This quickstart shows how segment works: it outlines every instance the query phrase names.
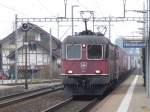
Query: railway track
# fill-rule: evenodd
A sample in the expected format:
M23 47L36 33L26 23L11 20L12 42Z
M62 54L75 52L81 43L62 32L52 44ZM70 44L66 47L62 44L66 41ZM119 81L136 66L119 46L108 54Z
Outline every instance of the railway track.
M20 95L18 94L5 97L1 98L0 99L0 111L5 112L16 112L16 111L20 112L24 112L25 110L29 112L85 112L92 108L96 103L100 101L111 92L111 90L106 92L103 97L102 95L101 98L90 100L86 100L81 98L80 100L75 99L71 98L68 99L69 96L65 96L64 93L62 85L59 85L55 86L50 86L48 90L45 88L41 88L41 91L48 91L43 93L38 93L38 90L36 90L33 92L37 94L33 95L28 95L28 93L26 98L25 95ZM18 98L18 96L23 96L24 98ZM51 94L46 94L46 93L50 93ZM59 90L61 91L56 91ZM66 99L68 100L65 100Z
M42 95L52 92L63 89L63 88L62 84L58 84L60 85L56 85L42 88L31 90L15 94L3 97L0 97L0 108L5 107L12 104L24 101L25 100L36 97Z
M98 98L97 98L90 100L75 100L71 97L72 98L69 98L64 101L60 102L60 103L53 106L47 109L42 111L43 112L85 112L92 108L95 104L99 101Z
M99 102L101 101L115 89L113 88L111 88L106 91L105 92L102 96L96 96L98 97L93 96L93 98L88 98L84 97L86 98L79 97L75 98L75 99L71 97L59 103L44 110L41 112L86 112L88 111L95 105Z

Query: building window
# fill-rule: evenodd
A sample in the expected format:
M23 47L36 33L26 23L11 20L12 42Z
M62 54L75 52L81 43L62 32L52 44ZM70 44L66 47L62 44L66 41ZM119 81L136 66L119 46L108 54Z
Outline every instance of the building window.
M36 51L37 47L36 43L31 43L33 42L29 43L29 45L28 46L30 51Z

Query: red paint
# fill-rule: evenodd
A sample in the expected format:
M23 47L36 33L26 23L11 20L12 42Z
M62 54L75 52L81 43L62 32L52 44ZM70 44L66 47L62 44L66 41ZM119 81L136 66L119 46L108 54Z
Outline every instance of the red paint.
M73 72L73 74L84 74L82 75L86 74L84 75L89 74L95 74L96 69L97 70L100 70L101 72L101 74L106 74L108 73L107 64L108 64L106 60L64 60L63 63L62 69L64 74L66 74L68 70L72 70ZM81 67L81 63L87 63L85 68L85 66L83 67Z

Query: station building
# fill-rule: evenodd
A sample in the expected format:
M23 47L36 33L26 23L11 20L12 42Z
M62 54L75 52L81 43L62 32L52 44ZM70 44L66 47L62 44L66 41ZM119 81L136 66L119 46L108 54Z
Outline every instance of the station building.
M49 36L51 35L50 34L38 26L34 24L30 23L28 23L30 29L29 30L27 33L27 44L28 42L27 48L27 52L25 52L25 32L21 30L21 27L17 29L17 34L15 31L10 34L6 37L0 41L0 64L0 68L1 72L7 75L12 78L16 77L15 76L15 66L16 62L15 60L16 54L17 56L17 64L18 74L18 78L23 78L23 74L25 70L25 61L27 61L27 70L29 75L32 71L33 72L38 76L38 74L42 74L46 76L43 78L47 78L49 73L50 67L50 46L52 46L52 61L53 73L58 74L59 70L59 68L56 63L57 59L59 59L60 58L61 42L53 36ZM52 45L50 45L50 37L52 38ZM27 60L25 60L25 53L27 53ZM17 54L15 52L17 49Z

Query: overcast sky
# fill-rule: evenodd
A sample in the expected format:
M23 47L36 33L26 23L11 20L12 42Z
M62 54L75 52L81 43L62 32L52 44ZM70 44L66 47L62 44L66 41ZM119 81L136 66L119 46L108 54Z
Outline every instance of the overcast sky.
M64 0L0 0L0 15L1 13L0 22L0 40L8 35L13 31L14 25L15 14L17 14L19 18L20 17L63 17L64 15ZM78 5L79 7L74 8L74 13L75 17L80 17L79 11L83 10L91 10L95 12L95 16L98 17L103 17L112 16L119 17L123 16L123 0L67 0L67 17L71 17L71 6L74 5ZM122 22L124 23L116 23L112 25L112 31L111 35L113 39L120 36L121 35L131 35L131 32L136 31L137 31L137 28L142 26L141 24L133 22L127 22L129 23ZM143 8L143 1L145 0L127 0L126 3L126 9L129 10L142 10ZM48 31L51 26L52 29L52 34L57 37L57 24L53 23L38 23L38 25L42 26L42 28ZM67 35L71 35L71 26L70 28L71 23L67 23L66 26L65 26L60 27L60 31L59 38L63 38ZM142 14L137 14L132 12L128 12L126 16L142 16ZM75 32L77 32L82 29L80 25L77 24L79 23L75 23ZM100 23L97 25L101 25L105 23ZM89 29L93 29L90 26ZM64 23L59 24L64 25ZM105 36L108 36L108 32L107 35Z

